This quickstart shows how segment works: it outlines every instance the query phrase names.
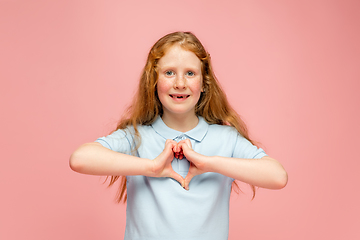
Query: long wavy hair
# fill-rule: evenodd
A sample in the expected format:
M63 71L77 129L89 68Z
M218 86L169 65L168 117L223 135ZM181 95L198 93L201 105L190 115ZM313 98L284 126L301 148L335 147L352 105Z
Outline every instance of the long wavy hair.
M192 52L200 59L203 78L203 85L204 92L202 92L199 100L195 107L195 114L204 118L209 124L230 125L237 129L240 134L248 140L253 143L249 136L247 128L243 120L230 105L225 94L220 85L213 71L210 56L196 36L190 32L174 32L164 36L155 43L149 52L145 66L142 72L138 88L136 93L129 107L126 109L115 130L122 129L132 126L135 132L135 152L139 145L141 139L137 127L139 125L149 125L154 122L158 115L162 116L163 112L162 105L158 97L157 92L158 71L157 64L160 58L166 54L167 50L176 44L180 46L184 49ZM117 196L117 202L126 202L127 198L126 189L126 176L111 176L109 186L113 185L117 180L121 179L119 190ZM253 198L255 195L255 187L251 185L253 193ZM239 189L235 181L234 182L235 189Z

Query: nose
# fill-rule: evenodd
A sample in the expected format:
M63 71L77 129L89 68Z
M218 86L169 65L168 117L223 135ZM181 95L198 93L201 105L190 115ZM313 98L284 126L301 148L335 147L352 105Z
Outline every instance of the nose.
M186 87L186 80L184 76L177 76L175 80L174 87L176 89L185 89Z

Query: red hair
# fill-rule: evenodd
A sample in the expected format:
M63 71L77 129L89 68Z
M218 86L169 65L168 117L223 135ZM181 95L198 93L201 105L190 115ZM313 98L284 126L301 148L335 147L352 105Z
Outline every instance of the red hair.
M250 139L246 125L242 119L230 105L224 92L214 74L211 63L210 56L196 36L190 32L175 32L166 35L157 41L151 49L141 76L138 88L132 102L125 112L118 124L115 130L127 128L129 126L133 126L135 133L136 145L134 151L140 144L140 136L137 127L139 125L150 125L157 117L163 113L162 105L157 95L157 83L158 77L157 64L160 58L164 56L169 48L176 44L187 50L192 52L198 57L202 64L203 84L204 91L201 95L199 100L195 108L196 115L204 118L209 124L230 125L237 129L240 134L248 140L253 143ZM126 176L121 176L121 181L117 199L118 203L122 201L126 202L127 197L126 192ZM111 176L109 186L113 185L120 177L120 176ZM253 198L255 195L255 187L251 185L253 192ZM235 186L238 188L236 183L234 182Z

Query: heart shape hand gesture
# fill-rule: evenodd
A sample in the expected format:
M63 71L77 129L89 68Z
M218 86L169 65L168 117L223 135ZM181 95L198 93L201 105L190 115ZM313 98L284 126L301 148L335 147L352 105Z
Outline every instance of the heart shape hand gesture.
M176 141L168 139L165 144L165 147L162 153L160 153L158 157L153 160L153 170L155 177L169 177L174 179L179 182L184 189L189 190L189 184L192 178L197 175L201 174L205 172L205 161L204 160L205 156L195 152L192 148L190 140L188 139L183 140L178 143ZM187 175L185 179L179 174L174 171L171 165L174 157L179 159L183 159L184 155L190 163L190 167Z

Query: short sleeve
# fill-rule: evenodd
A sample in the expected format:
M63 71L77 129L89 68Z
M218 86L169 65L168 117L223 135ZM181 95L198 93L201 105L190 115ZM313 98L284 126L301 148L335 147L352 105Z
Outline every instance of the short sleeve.
M120 129L107 136L98 138L98 139L94 141L97 142L101 144L105 147L111 150L122 153L129 154L131 153L131 143L133 142L133 138L131 134L126 130L122 129Z
M257 159L267 156L263 149L259 148L253 144L245 138L239 134L237 134L237 136L235 146L233 153L233 157L237 158L252 159Z

